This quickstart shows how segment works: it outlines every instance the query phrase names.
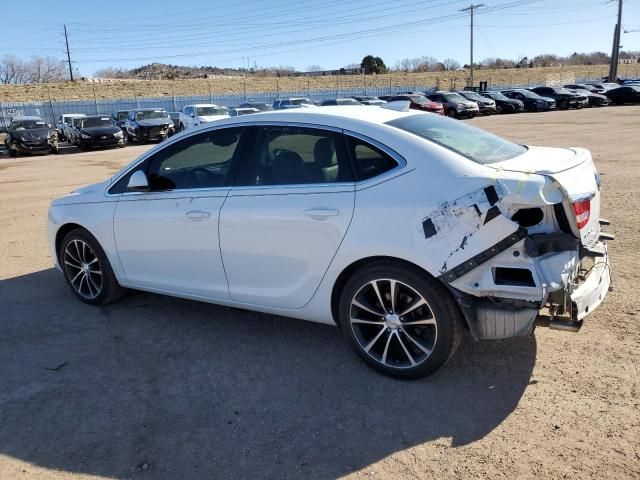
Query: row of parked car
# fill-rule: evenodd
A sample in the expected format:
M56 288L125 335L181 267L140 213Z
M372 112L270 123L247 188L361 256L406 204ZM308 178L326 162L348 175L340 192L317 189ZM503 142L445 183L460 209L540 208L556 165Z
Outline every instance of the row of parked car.
M40 117L32 116L13 117L4 142L10 156L28 153L59 153L59 142L65 141L86 150L96 147L124 147L128 142L145 143L164 140L177 132L222 118L259 113L263 111L322 106L378 106L388 102L410 101L410 108L458 118L469 118L478 115L484 115L605 106L611 104L640 104L640 84L591 83L586 84L568 84L562 87L549 86L483 91L462 90L452 91L408 92L385 96L360 96L349 98L334 98L315 103L308 98L300 97L278 99L272 104L250 101L233 108L210 104L199 104L187 105L179 112L168 112L161 108L142 108L116 111L109 115L64 114L59 116L55 128Z

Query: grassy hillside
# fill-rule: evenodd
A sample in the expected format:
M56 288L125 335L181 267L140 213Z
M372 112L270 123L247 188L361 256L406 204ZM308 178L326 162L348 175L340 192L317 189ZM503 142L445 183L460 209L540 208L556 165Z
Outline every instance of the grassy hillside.
M0 85L0 102L41 101L48 100L50 95L53 100L94 100L94 94L97 99L165 96L176 95L202 95L243 94L246 90L248 97L253 92L271 92L295 90L303 91L321 89L379 87L389 87L418 85L423 86L437 86L444 89L461 88L465 85L468 73L464 72L395 73L382 75L361 76L307 77L270 77L262 78L222 77L207 79L155 80L117 80L107 83L89 83L85 82L46 84L16 85ZM549 82L571 83L574 78L588 77L595 80L608 73L607 65L593 66L557 67L525 69L476 70L476 82L483 81L498 85L521 84L543 84ZM620 76L640 76L640 64L619 66Z

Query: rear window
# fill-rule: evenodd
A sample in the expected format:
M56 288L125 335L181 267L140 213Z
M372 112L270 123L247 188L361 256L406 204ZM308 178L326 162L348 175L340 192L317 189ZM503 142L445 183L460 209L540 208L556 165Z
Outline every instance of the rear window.
M459 121L436 115L426 113L403 117L386 123L444 147L480 164L496 163L510 159L526 152L527 148L482 130Z

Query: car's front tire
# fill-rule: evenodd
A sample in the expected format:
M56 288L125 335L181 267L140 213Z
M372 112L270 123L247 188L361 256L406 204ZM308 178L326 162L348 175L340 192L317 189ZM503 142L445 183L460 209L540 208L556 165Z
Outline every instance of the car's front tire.
M393 262L380 262L362 268L350 277L341 294L339 306L339 320L342 331L348 343L367 364L383 374L404 379L416 379L430 375L443 366L457 348L462 335L462 321L459 309L449 293L441 284L427 274L409 266Z
M81 301L93 305L105 305L121 297L126 290L119 285L104 251L94 237L86 229L79 228L73 230L66 235L60 244L58 255L59 263L67 283L73 292Z

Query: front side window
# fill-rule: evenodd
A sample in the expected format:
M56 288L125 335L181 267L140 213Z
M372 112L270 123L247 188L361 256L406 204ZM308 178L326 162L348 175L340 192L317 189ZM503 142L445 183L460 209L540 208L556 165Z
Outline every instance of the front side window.
M479 164L487 164L501 162L525 153L528 149L523 146L509 141L485 131L458 121L434 115L425 114L419 115L404 116L391 121L387 124L413 134L457 153Z
M231 162L237 150L244 128L238 127L215 130L194 135L166 147L148 160L147 176L149 181L151 191L220 187L224 186Z
M300 185L345 182L354 180L345 150L343 137L341 133L312 128L288 126L261 127L254 151L248 163L240 174L238 185L258 186L275 185Z

